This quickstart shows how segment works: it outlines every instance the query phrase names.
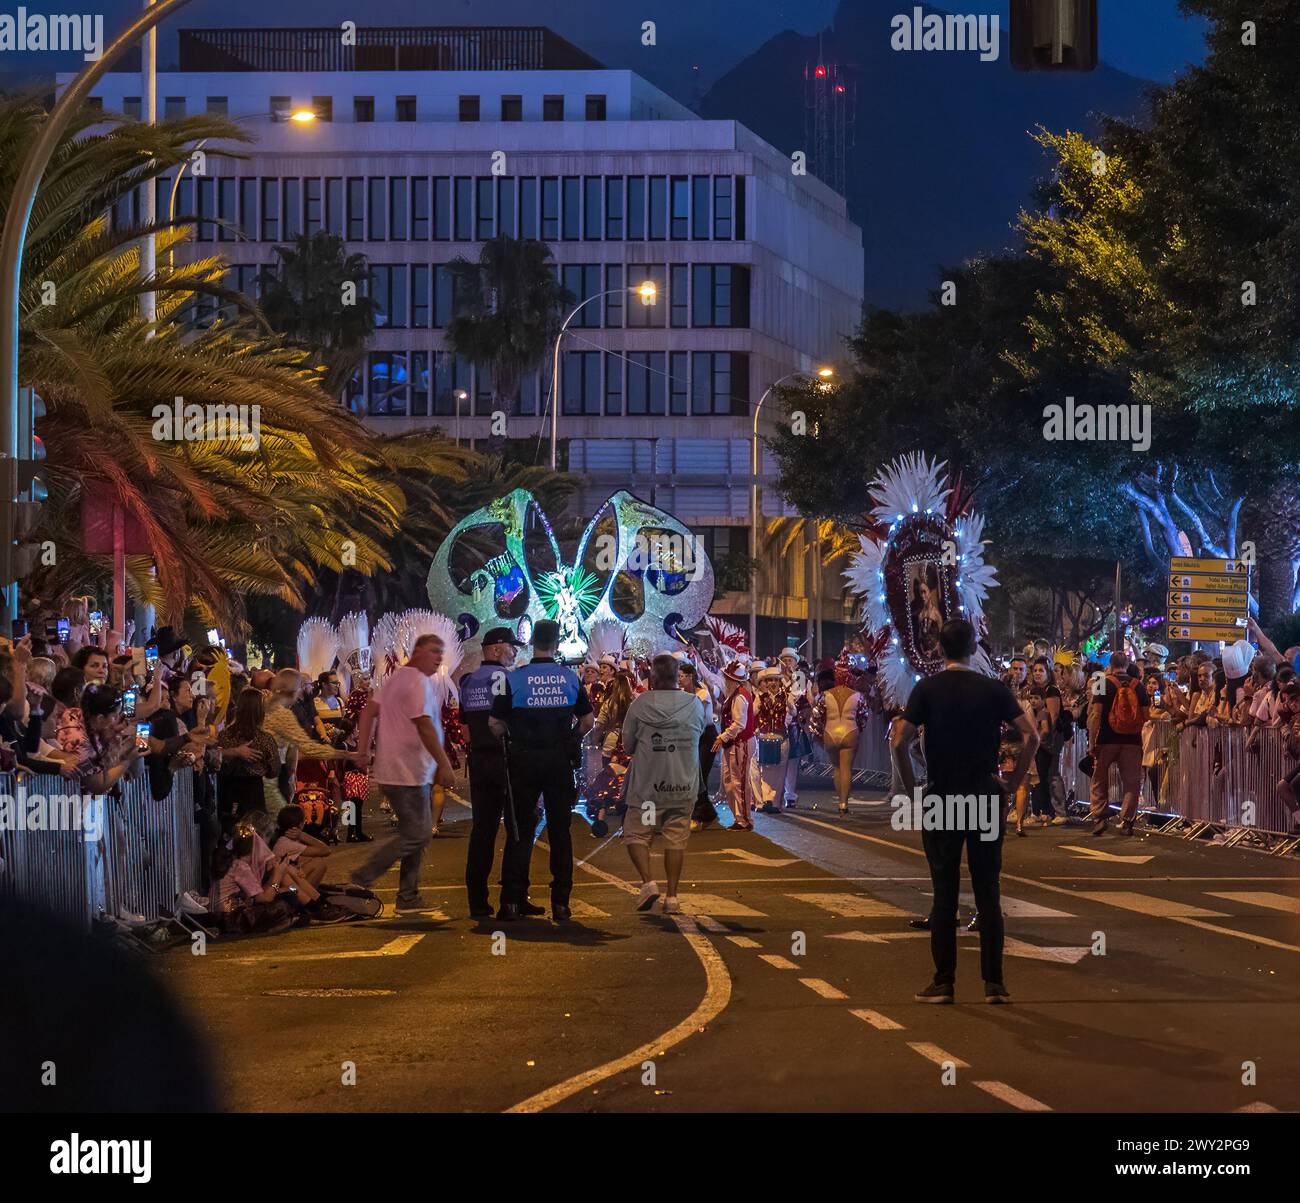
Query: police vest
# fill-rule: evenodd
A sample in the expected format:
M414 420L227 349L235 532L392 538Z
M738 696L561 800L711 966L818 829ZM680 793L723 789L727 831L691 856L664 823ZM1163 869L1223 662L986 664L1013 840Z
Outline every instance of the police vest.
M574 710L582 693L581 683L576 673L564 665L550 661L535 661L509 672L510 708L509 724L512 739L520 747L551 750L567 755L564 743L570 732Z
M501 750L499 742L489 729L488 720L493 701L504 692L504 686L509 674L503 666L492 662L484 662L480 667L462 676L459 683L461 715L470 733L470 747L472 752L499 755Z

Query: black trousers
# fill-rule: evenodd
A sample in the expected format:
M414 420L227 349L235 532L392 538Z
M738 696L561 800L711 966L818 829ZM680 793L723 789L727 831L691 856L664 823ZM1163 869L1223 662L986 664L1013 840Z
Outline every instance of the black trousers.
M980 922L981 973L984 981L1001 983L1003 979L1004 922L1000 901L1000 876L1005 823L999 812L997 839L983 840L979 831L923 831L923 845L931 872L934 900L931 916L931 947L935 968L935 983L953 984L957 963L957 932L962 850L966 849L969 875Z
M715 760L713 746L718 734L717 728L710 723L701 735L699 745L700 783L697 797L692 816L693 820L699 822L710 822L716 819L716 812L711 800L709 790L709 780Z
M1040 745L1035 755L1035 764L1039 780L1034 786L1031 793L1031 813L1035 815L1045 815L1049 817L1057 817L1051 795L1052 778L1059 775L1060 751L1058 747Z
M472 821L469 839L465 880L470 908L488 908L488 880L495 857L496 836L506 809L508 794L505 762L501 753L479 752L471 750L468 759Z
M503 903L521 903L527 898L538 801L543 801L550 856L552 905L568 905L573 883L573 859L571 829L572 808L576 795L572 765L566 749L554 750L523 749L511 746L509 769L514 808L518 826L518 839L508 835L504 857L501 899Z

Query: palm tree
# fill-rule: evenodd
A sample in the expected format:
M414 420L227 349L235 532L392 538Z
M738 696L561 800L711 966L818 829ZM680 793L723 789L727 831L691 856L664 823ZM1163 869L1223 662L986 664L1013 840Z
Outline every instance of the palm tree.
M366 291L369 268L364 255L347 253L342 237L319 230L311 235L299 235L292 246L276 246L277 264L260 272L261 308L268 322L294 345L305 348L325 370L323 389L332 396L338 396L365 354L366 345L375 327L375 303ZM340 303L350 284L351 303Z
M570 294L559 284L549 246L541 241L500 236L484 243L476 264L459 257L448 266L453 280L454 314L445 331L446 344L453 353L490 372L493 410L508 410L523 376L540 366L560 328L562 310ZM494 446L501 446L504 439L494 439Z
M408 518L403 476L416 461L425 478L464 482L470 457L431 433L395 442L378 439L322 389L325 373L307 351L274 334L247 299L224 288L225 263L214 257L172 267L168 249L188 236L187 228L112 228L105 215L115 202L184 161L195 139L246 139L244 132L217 117L197 117L150 126L106 118L87 109L56 153L36 198L25 254L20 294L19 377L44 397L48 414L41 424L50 497L33 538L54 541L57 561L24 589L52 599L107 578L111 566L81 550L80 519L84 499L116 504L142 527L150 554L130 559L128 585L135 597L158 604L165 621L179 621L190 607L226 629L239 629L245 594L276 596L299 607L320 569L354 567L367 575L393 567L389 546ZM187 404L240 407L239 414L257 416L258 437L251 446L235 438L170 441L157 437L155 408L179 397ZM0 104L0 204L6 213L17 169L46 115L37 103L14 101ZM181 323L199 293L220 299L236 310L201 330ZM150 280L140 275L139 240L150 232L158 235L160 267ZM138 298L147 291L157 294L157 319L150 324L139 315Z

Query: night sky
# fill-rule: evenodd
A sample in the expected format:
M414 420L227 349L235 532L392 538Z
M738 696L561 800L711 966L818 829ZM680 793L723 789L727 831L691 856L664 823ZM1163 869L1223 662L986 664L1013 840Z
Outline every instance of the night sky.
M274 24L318 26L353 18L363 24L546 24L580 44L593 29L590 14L600 13L597 55L612 65L630 65L642 19L658 20L667 47L676 28L683 32L683 52L695 41L702 50L703 68L711 80L774 34L789 28L808 35L830 22L839 0L647 0L643 3L573 0L375 0L359 7L354 0L276 0ZM1198 60L1203 53L1202 23L1182 18L1176 0L1100 0L1102 59L1126 73L1168 82L1185 62ZM269 9L264 0L195 0L168 22L170 26L266 25ZM31 13L103 11L107 38L140 7L138 0L102 0L88 7L70 0L26 0L24 7ZM68 70L80 65L76 55L6 54L0 60L0 72ZM973 0L948 6L951 11L1000 13L1006 26L1008 0ZM159 65L166 65L175 42L164 35ZM621 63L611 49L625 36L629 58ZM0 0L0 12L13 14L18 7L16 0ZM909 0L898 0L897 11L910 11Z

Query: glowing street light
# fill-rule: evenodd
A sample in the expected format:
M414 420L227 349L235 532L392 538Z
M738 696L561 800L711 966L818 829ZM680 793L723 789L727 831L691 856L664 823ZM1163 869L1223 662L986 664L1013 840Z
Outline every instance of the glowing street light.
M635 291L642 301L643 305L650 306L656 304L657 298L657 286L653 280L646 280L638 286Z
M317 118L316 112L310 108L301 108L293 111L289 115L289 120L302 124L314 122Z

